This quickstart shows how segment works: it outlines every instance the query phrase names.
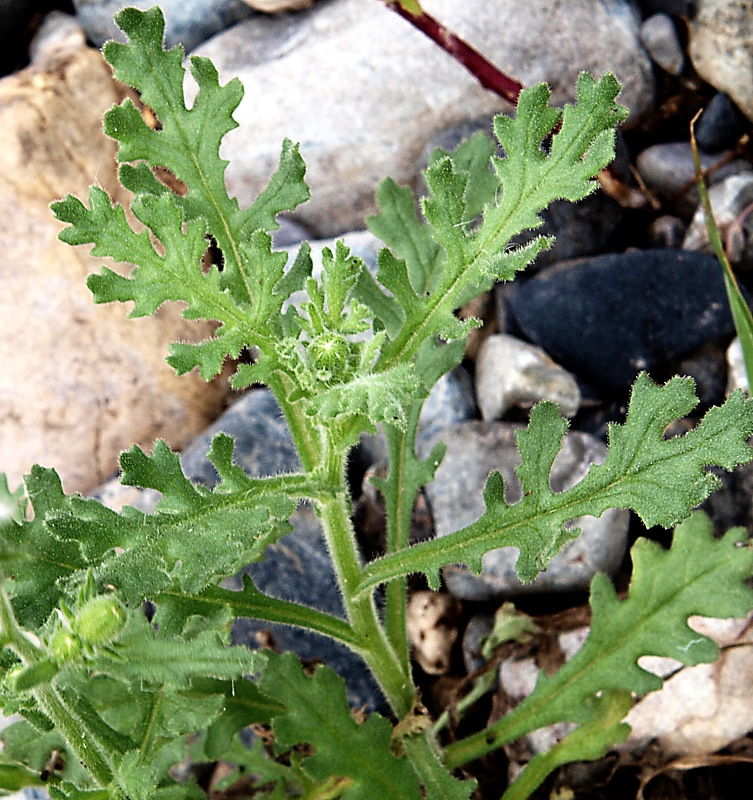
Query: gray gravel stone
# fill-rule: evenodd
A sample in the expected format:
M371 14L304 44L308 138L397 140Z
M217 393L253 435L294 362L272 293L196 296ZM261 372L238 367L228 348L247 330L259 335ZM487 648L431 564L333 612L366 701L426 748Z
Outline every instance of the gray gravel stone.
M165 37L167 45L171 47L180 42L188 52L207 39L255 13L243 0L159 0L165 17ZM88 37L96 45L101 47L109 38L125 42L126 38L114 21L114 15L123 8L132 6L145 11L156 4L152 0L73 0L79 20Z
M529 584L521 584L513 570L518 554L517 548L503 548L491 551L483 557L483 572L475 577L463 565L444 568L444 578L449 591L461 599L484 601L520 594L586 589L596 571L613 574L620 564L625 551L629 513L622 510L609 510L599 518L585 517L574 522L582 529L581 536L553 559L547 570ZM439 438L447 444L447 452L434 481L426 489L434 519L436 535L441 537L475 521L485 510L482 494L487 475L494 469L498 469L504 478L506 502L515 503L521 499L522 491L514 468L521 462L514 435L520 426L503 423L467 422L445 429ZM564 437L562 450L555 460L551 475L552 491L561 491L574 485L584 477L591 463L603 461L607 447L599 440L587 434L571 432ZM427 453L433 441L422 444L421 455Z
M656 64L669 73L676 76L681 74L684 64L684 54L674 22L667 14L659 13L650 17L643 22L640 32L641 40Z
M641 177L648 187L663 197L676 203L678 212L690 216L698 204L698 195L695 186L695 171L691 147L689 141L653 145L640 152L636 159L636 167ZM711 154L700 153L702 169L707 170L714 168L709 175L709 184L714 184L733 174L753 170L749 162L738 159L725 164L717 169L717 165L728 157L728 153Z

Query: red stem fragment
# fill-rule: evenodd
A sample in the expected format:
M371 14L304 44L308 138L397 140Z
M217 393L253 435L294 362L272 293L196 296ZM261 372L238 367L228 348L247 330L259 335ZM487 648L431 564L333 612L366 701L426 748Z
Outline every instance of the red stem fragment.
M517 105L518 96L523 87L521 83L509 77L470 45L429 14L423 11L419 14L410 13L399 0L384 0L386 5L431 39L439 46L465 67L479 82L485 88L494 92L512 104Z

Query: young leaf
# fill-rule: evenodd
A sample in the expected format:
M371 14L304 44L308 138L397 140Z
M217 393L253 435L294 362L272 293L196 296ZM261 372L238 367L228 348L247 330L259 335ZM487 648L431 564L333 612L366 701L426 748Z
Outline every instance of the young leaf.
M160 123L160 130L152 130L129 100L107 113L105 120L105 131L120 142L119 162L145 161L151 166L165 167L189 187L188 193L178 201L189 219L200 218L206 221L225 258L222 285L230 289L236 301L248 303L251 298L244 274L245 260L238 247L253 231L278 227L275 216L282 211L292 210L309 197L303 178L305 169L296 147L286 142L283 148L280 169L267 189L250 209L241 211L236 200L228 196L224 176L227 163L219 157L219 146L224 135L238 125L231 115L242 98L243 88L237 78L221 88L216 69L206 58L190 58L191 71L200 89L191 109L187 109L184 97L183 48L176 47L168 51L163 50L164 18L158 7L144 12L129 7L118 13L115 20L130 39L127 45L109 41L103 49L117 79L138 89L142 99L155 113Z
M431 586L438 586L438 570L446 564L460 561L479 571L484 553L497 547L516 546L520 552L516 569L521 580L531 581L567 541L579 532L565 527L568 522L583 515L599 515L609 508L632 508L646 524L668 527L682 520L718 486L719 480L707 470L713 464L729 470L752 459L753 453L746 440L753 431L753 401L746 401L740 392L731 395L722 406L711 409L694 430L665 440L664 429L675 419L688 413L697 405L692 379L676 377L660 388L642 373L634 385L626 421L621 425L609 424L609 454L603 464L591 467L585 478L572 488L555 494L549 486L550 469L566 425L553 404L543 403L533 409L528 429L517 436L523 464L518 469L525 497L511 507L504 501L502 478L497 472L490 475L484 494L487 510L476 522L459 531L374 561L365 569L361 591L386 580L417 571L425 572Z
M284 752L301 743L309 744L316 752L302 762L302 767L317 781L332 776L345 776L354 782L341 796L349 800L367 799L379 797L413 800L420 796L418 781L408 762L393 755L390 749L392 726L377 714L371 714L363 724L356 723L349 710L343 680L327 667L319 666L310 678L305 675L299 661L292 654L270 655L270 661L262 676L261 689L267 695L285 706L287 712L274 718L273 725L279 752Z
M94 670L137 685L141 683L177 688L190 687L194 678L234 679L255 671L265 663L266 659L264 655L239 646L229 647L224 637L214 630L205 630L192 637L165 637L156 632L143 616L133 616L118 640L117 647L111 651L102 651L91 661ZM216 712L221 709L222 704L218 702ZM186 712L190 711L191 704L187 705Z
M739 546L745 535L744 529L732 529L721 540L714 539L710 520L700 511L676 528L671 548L667 551L648 539L640 539L632 549L633 575L627 599L620 600L608 578L602 574L595 575L591 587L592 625L588 638L579 652L551 678L540 673L535 691L508 716L486 731L448 747L448 764L456 766L531 731L559 721L588 722L594 720L588 698L608 690L622 690L641 696L662 686L662 679L638 666L638 659L646 655L671 657L689 665L714 661L720 652L715 642L690 628L686 622L691 615L723 618L744 617L753 609L753 590L747 585L753 573L753 548Z
M389 285L406 321L382 352L380 367L385 368L415 355L424 340L437 334L448 340L464 335L463 327L451 323L452 313L462 302L497 280L509 280L550 243L538 236L523 247L507 250L511 238L542 223L539 214L554 199L579 200L594 190L596 174L613 158L614 128L628 112L614 102L620 86L611 73L596 81L584 73L578 83L578 104L566 108L548 154L541 145L560 119L560 112L548 107L549 91L543 84L520 93L516 118L497 116L493 127L506 155L492 159L496 175L496 197L485 205L479 227L468 225L481 200L490 196L491 187L486 178L479 193L470 183L478 178L481 147L476 144L477 152L443 156L431 163L425 175L431 193L422 206L433 238L442 245L443 254L434 259L426 248L410 211L406 194L388 186L379 198L382 209L376 224L379 229L396 228L390 237L400 256L410 260L411 279L432 267L435 274L426 283L433 288L430 294L405 282L415 295L399 294Z

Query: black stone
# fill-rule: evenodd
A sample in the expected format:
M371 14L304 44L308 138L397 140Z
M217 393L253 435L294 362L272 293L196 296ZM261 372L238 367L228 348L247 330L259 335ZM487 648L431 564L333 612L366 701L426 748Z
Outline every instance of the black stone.
M734 147L738 139L746 130L750 124L730 98L726 94L719 92L711 99L704 110L695 127L695 135L699 148L709 154L715 154Z
M640 4L647 16L655 13L660 12L679 17L688 17L694 15L696 2L694 0L641 0Z
M639 371L657 368L710 340L733 332L734 328L725 290L721 268L712 255L668 249L659 249L607 255L564 263L541 272L517 289L510 299L511 312L524 335L547 351L556 361L591 383L613 389L625 389L632 383Z

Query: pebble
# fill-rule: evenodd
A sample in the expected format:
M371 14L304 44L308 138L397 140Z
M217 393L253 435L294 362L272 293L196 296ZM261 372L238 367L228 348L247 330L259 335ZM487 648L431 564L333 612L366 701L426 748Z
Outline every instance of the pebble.
M739 337L735 337L729 346L726 353L726 357L728 368L728 374L727 395L738 389L742 389L746 394L750 394L750 388L741 345Z
M753 265L753 246L747 246L750 237L750 208L753 201L753 173L747 172L729 177L723 181L709 188L708 193L715 221L723 242L736 238L742 243L739 248L727 248L727 255L733 263L740 263L744 268ZM712 252L706 224L706 216L703 206L699 204L683 241L683 250Z
M462 600L488 601L525 593L560 592L586 589L597 570L612 574L620 566L626 545L629 512L615 509L605 512L599 519L584 517L572 523L582 528L582 535L551 561L549 567L530 584L521 585L513 569L519 552L513 547L497 549L484 554L482 575L474 576L463 565L448 566L442 571L448 591ZM521 426L506 423L471 421L448 427L437 437L447 444L447 452L434 481L425 488L439 538L475 521L485 510L482 494L488 473L497 468L504 478L506 502L514 503L520 500L522 491L514 468L521 462L514 434ZM590 464L603 461L607 447L599 440L587 434L571 432L564 437L562 449L555 460L551 475L552 491L561 491L574 485L584 477ZM421 454L425 455L433 444L432 440L422 443Z
M649 227L649 238L653 247L679 249L682 244L687 228L686 224L678 217L668 214L663 214L652 221Z
M539 273L517 289L511 300L511 309L521 330L529 340L540 346L557 362L583 380L620 390L628 389L639 371L652 369L690 352L705 342L734 331L721 270L713 255L679 250L656 249L604 255L561 264Z
M55 54L84 47L86 43L84 33L75 16L58 11L53 11L46 15L38 29L30 46L30 56L32 63L37 62L43 59L51 60Z
M734 147L740 137L749 126L748 122L728 96L722 92L718 92L712 98L704 109L695 126L695 134L699 149L707 153L714 154Z
M452 650L458 636L458 619L460 612L460 605L454 597L445 593L426 591L418 591L411 594L406 613L406 625L408 640L412 648L412 656L428 675L444 675L450 670Z
M165 40L168 48L181 43L188 53L209 38L255 13L245 0L165 0L159 1L165 17ZM145 11L156 4L152 0L72 0L77 16L90 41L100 48L109 38L124 42L127 38L113 20L118 11L126 7L135 7Z
M654 62L664 70L672 75L679 76L683 70L684 64L684 58L683 49L674 23L670 16L664 13L659 13L653 15L644 21L640 30L641 41L648 51Z
M230 192L246 205L266 184L277 163L284 136L300 142L313 197L296 214L321 237L357 228L375 211L374 188L388 174L401 184L415 180L425 144L440 131L506 108L501 100L484 89L458 64L382 3L359 0L334 0L295 15L252 18L211 39L195 51L215 61L223 82L237 75L247 88L246 97L234 114L241 127L227 138L222 152L230 161L227 176ZM454 2L450 0L433 0L429 10L507 72L529 85L546 80L552 87L554 104L570 100L580 71L585 67L598 74L613 69L624 85L620 100L637 117L654 103L650 61L638 45L639 18L630 2L585 0L553 14L551 0L533 0L522 5L514 0Z
M640 152L636 159L636 168L647 187L676 205L676 211L682 215L692 216L698 202L694 163L690 141L654 144ZM728 153L709 154L700 152L701 165L704 171L712 170L708 177L708 183L714 184L733 174L753 170L749 162L737 159L717 167L728 158Z
M727 93L749 120L753 120L753 82L749 79L753 71L753 0L697 0L695 13L690 22L689 37L689 54L694 67L700 76L718 90Z
M487 421L502 418L511 407L516 406L529 409L541 400L548 400L556 404L561 414L569 418L576 414L580 405L580 391L574 378L567 371L560 367L541 349L508 335L497 334L486 337L477 354L475 378L476 393L482 418Z

